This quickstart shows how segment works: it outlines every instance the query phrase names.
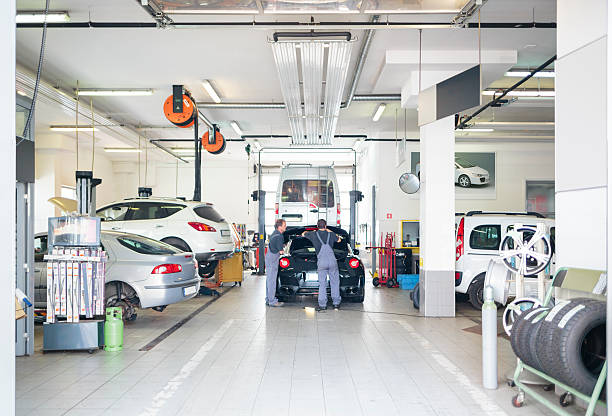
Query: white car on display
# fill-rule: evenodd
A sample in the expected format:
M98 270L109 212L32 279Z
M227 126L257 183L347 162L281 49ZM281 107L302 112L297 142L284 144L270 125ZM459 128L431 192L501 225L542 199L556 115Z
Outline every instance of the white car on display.
M503 213L473 211L466 214L459 214L455 215L456 242L455 292L467 294L470 302L476 309L481 309L483 301L483 293L485 277L490 260L498 258L500 245L509 231L513 230L515 223L535 228L538 223L544 223L548 235L550 239L553 257L548 270L548 275L554 275L555 267L555 223L553 219L545 218L542 214L532 212L522 213L515 213L511 212Z
M486 170L465 159L459 157L455 157L455 183L464 188L468 188L474 185L487 185L490 181L490 173ZM420 161L416 166L416 174L420 179Z
M231 256L235 250L229 223L215 209L213 204L172 198L137 197L127 199L104 206L98 209L96 213L101 219L101 226L102 230L120 231L144 236L167 243L186 252L193 252L198 263L200 276L209 277L214 271L218 261Z

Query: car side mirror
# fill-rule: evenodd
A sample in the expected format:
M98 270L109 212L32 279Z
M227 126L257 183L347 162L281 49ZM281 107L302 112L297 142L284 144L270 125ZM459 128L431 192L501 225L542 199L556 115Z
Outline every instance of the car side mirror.
M353 252L355 255L359 255L359 250L358 249L354 249Z

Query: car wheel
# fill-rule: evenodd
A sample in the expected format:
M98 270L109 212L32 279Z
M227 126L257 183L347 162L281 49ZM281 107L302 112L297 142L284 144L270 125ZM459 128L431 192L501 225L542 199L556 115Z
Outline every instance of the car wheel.
M186 242L179 238L173 237L169 237L161 240L161 241L165 243L173 246L185 252L192 252L191 248L189 246Z
M205 278L209 278L213 276L215 272L216 268L218 264L218 260L213 260L213 261L198 263L198 270L200 277Z
M463 174L459 176L458 181L459 186L460 186L464 188L469 188L471 185L471 181L469 177L467 175Z
M484 287L485 273L482 273L477 276L473 280L470 285L467 292L469 299L470 304L476 309L481 310L483 303L483 293Z
M380 279L377 277L376 277L372 279L372 283L375 287L379 286L380 282Z
M420 305L420 299L419 288L420 284L418 283L417 283L414 288L412 294L411 292L411 296L413 303L413 305L415 309L419 309Z

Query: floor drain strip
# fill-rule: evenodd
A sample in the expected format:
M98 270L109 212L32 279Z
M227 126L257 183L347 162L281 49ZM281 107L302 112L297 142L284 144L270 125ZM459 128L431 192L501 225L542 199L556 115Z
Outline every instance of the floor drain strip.
M203 305L178 322L170 328L151 341L147 344L139 349L139 351L149 351L152 349L176 331L186 323L196 316L208 307L219 299L226 293L230 291L235 286L231 286L223 291L222 295L215 296Z

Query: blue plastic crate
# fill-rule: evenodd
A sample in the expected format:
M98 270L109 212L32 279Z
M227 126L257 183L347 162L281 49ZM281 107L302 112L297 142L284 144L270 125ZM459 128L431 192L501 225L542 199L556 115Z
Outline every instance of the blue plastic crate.
M401 289L406 290L410 290L414 289L414 288L419 281L419 274L399 274L397 278Z

